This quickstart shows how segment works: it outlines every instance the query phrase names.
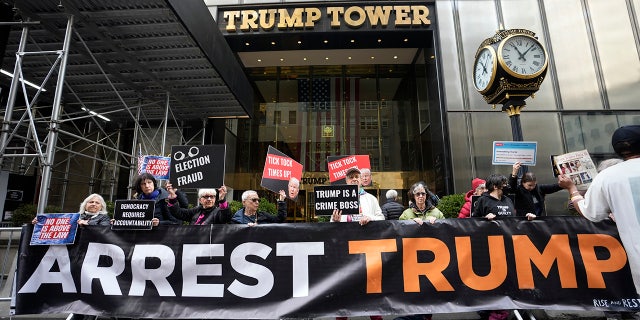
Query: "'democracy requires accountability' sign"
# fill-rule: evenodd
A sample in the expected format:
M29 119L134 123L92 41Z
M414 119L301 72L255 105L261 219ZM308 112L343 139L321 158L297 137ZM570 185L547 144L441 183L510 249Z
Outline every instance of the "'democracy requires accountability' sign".
M111 225L111 230L150 230L152 227L152 220L154 216L155 200L116 200L114 207L114 220Z
M198 146L172 146L172 161L171 166L170 181L174 188L218 188L224 184L224 180L226 149L226 145L200 145Z
M289 223L260 225L160 226L148 231L113 232L107 227L80 228L75 244L67 246L29 246L28 237L22 237L18 257L16 281L16 314L76 313L106 317L198 319L265 319L467 312L496 309L597 310L638 311L640 303L632 281L626 255L613 221L592 223L582 217L544 217L531 221L516 217L493 221L482 219L443 219L433 224L419 225L412 221L373 221L363 226L356 223ZM23 233L31 234L33 225L23 227Z

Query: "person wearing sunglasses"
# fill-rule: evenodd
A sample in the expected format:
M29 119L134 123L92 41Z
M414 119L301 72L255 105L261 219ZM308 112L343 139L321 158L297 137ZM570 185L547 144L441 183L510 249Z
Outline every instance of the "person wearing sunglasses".
M167 203L170 212L174 217L183 221L187 221L192 225L226 224L230 222L231 218L231 214L228 203L226 201L226 186L223 186L217 190L212 188L199 189L198 193L199 205L193 208L186 209L179 206L175 188L168 182L166 188L169 193Z
M256 191L252 190L247 190L241 196L243 207L235 213L232 218L232 222L238 224L247 224L251 226L268 223L281 223L285 221L287 214L287 208L285 200L286 194L284 190L280 190L278 194L278 213L275 215L262 211L257 211L260 203L260 199Z
M408 209L405 210L400 217L399 220L412 220L421 225L426 221L432 224L438 219L444 219L444 215L436 206L433 202L425 182L419 181L421 182L414 183L410 188L408 194L411 201Z

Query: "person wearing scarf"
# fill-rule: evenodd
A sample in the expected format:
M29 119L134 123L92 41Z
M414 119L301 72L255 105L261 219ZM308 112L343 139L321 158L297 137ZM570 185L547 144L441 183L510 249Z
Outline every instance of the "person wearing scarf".
M199 205L189 209L181 208L178 203L178 197L175 190L170 183L167 183L166 188L169 193L168 200L168 207L170 212L174 217L183 221L187 221L192 225L227 224L231 219L231 214L228 203L225 198L227 193L226 186L222 186L219 190L219 193L214 188L199 189L198 193ZM219 197L218 206L216 206L216 200L218 193Z
M169 194L167 191L159 187L157 181L153 175L145 172L137 177L134 181L133 185L137 193L136 199L150 199L155 201L154 218L158 219L160 225L176 225L181 224L181 221L173 216L169 211L166 200Z

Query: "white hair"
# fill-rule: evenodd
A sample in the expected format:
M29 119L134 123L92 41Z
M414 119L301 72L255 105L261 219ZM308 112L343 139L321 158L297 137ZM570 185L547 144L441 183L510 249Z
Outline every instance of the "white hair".
M217 196L217 192L216 189L212 188L203 188L198 190L198 198L202 197L205 194L212 194L215 196Z
M101 205L101 209L95 214L107 214L107 208L106 203L104 199L101 195L95 193L90 195L86 198L84 200L80 205L79 211L78 212L82 214L86 211L86 206L88 202L89 202L91 198L98 198L99 201Z
M397 191L392 189L386 192L386 198L389 199L396 199L398 195Z
M362 168L361 170L360 168L361 174L363 174L367 173L371 174L371 170L367 168Z
M241 196L242 201L244 201L248 199L250 194L256 194L257 196L257 192L253 190L246 190L248 191L244 191Z
M300 183L300 182L297 178L293 177L291 179L290 177L289 184L293 183L297 186L299 187Z

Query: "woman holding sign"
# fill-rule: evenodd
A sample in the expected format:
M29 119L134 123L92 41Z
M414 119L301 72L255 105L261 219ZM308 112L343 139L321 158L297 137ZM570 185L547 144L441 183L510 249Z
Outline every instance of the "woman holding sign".
M174 217L184 221L188 221L192 225L225 224L231 221L231 213L225 198L227 193L226 186L222 186L217 193L216 189L199 189L198 193L199 203L198 207L187 209L181 208L178 204L178 197L174 189L170 183L167 183L166 188L169 193L168 200L168 207L170 212ZM215 206L218 193L219 197L218 207Z
M180 220L173 217L169 211L166 200L169 194L167 191L159 187L157 181L154 176L148 173L143 173L136 178L133 184L137 194L136 199L148 199L155 200L154 218L158 219L160 225L175 225L182 224Z

